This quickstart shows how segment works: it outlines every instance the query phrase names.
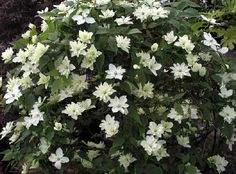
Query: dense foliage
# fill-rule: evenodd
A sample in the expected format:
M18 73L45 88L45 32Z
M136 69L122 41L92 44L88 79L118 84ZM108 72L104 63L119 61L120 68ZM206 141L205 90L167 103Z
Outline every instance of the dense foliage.
M4 160L9 160L14 165L22 165L22 173L27 173L29 169L36 169L42 173L136 173L189 173L193 174L204 173L211 167L219 173L224 172L228 162L223 156L223 152L216 152L214 148L217 139L222 139L231 149L236 139L234 132L236 112L236 102L235 98L236 82L235 68L231 62L224 58L223 54L227 53L228 49L217 42L207 30L213 21L198 12L199 5L191 1L169 2L152 0L134 1L104 0L88 1L67 0L50 11L46 9L38 14L42 19L41 32L34 24L29 24L29 29L15 45L2 53L4 63L14 63L17 67L9 71L2 102L5 106L6 115L18 115L17 119L7 123L0 134L3 138L8 137L11 148L5 151ZM205 21L199 25L199 19ZM206 23L205 30L201 28Z

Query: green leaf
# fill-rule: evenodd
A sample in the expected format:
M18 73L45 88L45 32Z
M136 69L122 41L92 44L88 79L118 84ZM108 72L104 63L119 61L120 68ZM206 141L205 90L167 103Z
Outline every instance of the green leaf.
M35 98L33 94L27 94L29 95L25 95L24 101L25 107L28 109L26 110L31 110L33 105L35 102Z
M119 137L117 138L113 141L113 145L112 148L115 148L120 147L124 144L125 140L123 137Z
M185 169L185 174L198 174L197 168L195 166L189 165L185 167L186 171Z
M183 109L181 105L177 103L174 104L174 108L179 114L183 115L184 113L183 114Z
M142 33L139 29L135 28L133 29L131 29L127 34L127 35L138 34Z
M117 53L118 49L117 44L115 37L110 36L107 41L108 45L107 50L109 50L115 53Z
M234 132L234 128L233 124L229 124L226 122L224 122L224 124L222 128L221 127L221 132L229 139L231 139Z
M102 53L102 55L98 57L95 64L96 68L98 71L99 72L101 73L103 70L105 59L105 57Z
M155 166L157 165L152 164L148 164L146 168L145 167L145 172L143 173L152 174L163 174L163 170L159 167Z
M204 22L197 22L199 23L194 23L196 24L192 25L191 29L193 29L191 30L195 32L196 31L203 26Z

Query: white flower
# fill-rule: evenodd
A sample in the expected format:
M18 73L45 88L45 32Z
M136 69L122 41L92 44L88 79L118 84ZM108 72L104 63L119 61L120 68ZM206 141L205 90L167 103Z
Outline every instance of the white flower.
M130 164L137 160L137 159L132 156L132 154L128 153L129 154L121 155L118 160L120 164L121 167L122 165L125 169L127 171Z
M102 120L101 124L98 126L102 129L100 130L104 130L106 135L106 139L107 138L111 137L118 133L119 126L119 122L115 120L115 117L111 117L108 113L108 115L106 115L105 120Z
M67 56L66 56L62 62L57 68L57 69L61 74L62 75L66 76L67 79L71 71L73 71L75 68L76 67L72 64L70 64L70 61Z
M158 49L159 45L156 43L154 43L151 47L151 51L154 52L156 52Z
M201 70L202 68L202 64L196 63L192 66L191 70L194 72L197 72Z
M151 58L148 62L148 67L152 73L156 76L157 76L157 72L156 71L160 70L162 66L161 64L157 63L155 58L153 55L152 60Z
M41 112L36 104L35 106L34 104L33 108L29 114L29 117L24 117L24 119L23 126L24 124L27 129L29 129L33 124L33 126L37 126L39 123L39 122L44 120L43 115L44 117L44 112Z
M138 85L139 89L138 87L138 90L134 91L135 95L140 98L143 97L144 99L148 98L152 98L153 96L154 85L152 83L148 82L147 83L143 85L140 83Z
M58 131L62 130L63 127L61 123L57 122L55 122L54 125L54 130Z
M99 15L99 17L104 19L111 18L115 15L115 12L112 10L107 9L107 10L104 11L104 10L101 11L102 15Z
M178 36L175 36L173 31L170 32L163 36L163 37L168 44L170 44L176 41L177 37Z
M88 88L88 82L86 82L86 75L81 75L81 76L76 74L72 74L72 87L74 92L79 93L77 92L82 92L83 90Z
M150 7L147 6L143 4L142 6L137 8L133 13L136 18L139 19L140 19L141 23L142 22L147 19L147 18L151 16L151 12Z
M90 14L90 10L88 9L87 9L83 11L81 15L75 15L71 18L75 21L76 21L78 25L81 25L85 23L92 24L96 22L94 18L92 17L87 16Z
M6 63L10 61L11 60L14 53L14 52L12 48L8 48L3 52L2 52L1 56L3 61Z
M189 66L193 66L196 62L197 64L197 62L199 59L200 58L196 55L194 55L190 53L190 54L187 55L186 58L187 61Z
M168 113L167 117L172 119L178 122L179 123L181 123L183 118L183 115L179 114L174 108L171 108L171 110L169 114Z
M4 97L6 100L6 104L9 104L15 101L15 100L17 101L22 95L22 94L19 88L19 85L15 84L12 88L7 90L7 92Z
M29 30L27 31L21 35L23 37L21 38L28 39L30 37L31 31Z
M227 106L223 108L221 112L218 114L224 118L224 120L230 124L232 123L232 122L236 117L236 113L233 107L232 109L231 107L227 105Z
M17 52L15 59L14 57L12 61L15 63L25 63L28 56L29 56L27 51L23 51L21 48L18 53Z
M101 6L104 5L105 5L111 2L111 0L94 0L96 4Z
M141 146L144 148L148 155L155 155L156 151L157 151L162 148L163 144L167 143L163 140L159 140L153 136L146 136L145 140L142 140L141 142Z
M42 153L45 154L47 153L49 148L51 144L48 140L47 142L47 139L45 137L41 137L40 140L39 148Z
M8 122L4 128L3 126L1 133L0 132L1 138L2 140L7 134L8 136L9 132L10 134L14 126L14 122Z
M110 100L110 96L115 92L117 91L113 89L112 85L111 85L106 82L102 83L104 84L100 84L97 88L96 86L96 90L93 94L98 98L99 98L99 100L104 102L106 103Z
M71 104L67 104L66 108L64 108L66 109L61 112L65 114L66 114L76 120L77 120L79 115L82 115L83 110L84 111L83 107L82 109L78 103L71 102Z
M170 156L167 152L166 148L162 147L161 148L156 151L155 151L153 155L156 157L157 161L160 161L162 158Z
M233 149L233 145L235 144L236 140L236 136L234 133L230 139L227 139L226 144L227 144L230 151L234 150Z
M179 40L173 44L176 45L174 46L180 47L185 50L186 50L187 53L191 53L195 46L194 45L191 41L191 39L190 41L187 35L183 35L185 36L179 37Z
M192 77L191 76L191 74L189 72L190 70L186 64L184 63L181 64L177 63L178 64L173 64L173 66L169 68L173 70L170 72L174 74L174 79L179 79L177 78L183 79L185 75L186 76Z
M190 141L189 143L189 137L179 136L177 136L177 138L178 144L182 146L187 148L191 148L190 144L189 146Z
M216 19L212 18L207 18L206 16L202 15L201 14L202 19L208 22L213 25L220 24L216 22Z
M54 7L55 7L59 10L58 14L66 14L70 8L70 7L65 5L64 3L60 3L59 5L54 5Z
M48 25L46 21L44 19L41 24L41 31L44 32L48 29Z
M128 113L128 109L126 109L130 106L127 103L127 97L125 96L121 96L119 99L116 95L114 99L110 99L110 104L108 106L112 108L112 112L114 113L121 112L123 114L127 115Z
M57 169L61 169L61 164L63 163L67 163L69 162L69 158L64 156L63 152L61 148L57 148L55 155L54 153L51 153L50 157L48 158L49 160L50 161L54 163L54 165Z
M226 160L224 159L226 158L219 156L221 155L215 155L213 156L208 158L208 160L210 163L215 165L217 169L218 173L224 172L225 171L225 167L228 165L228 161Z
M49 81L50 81L50 76L47 76L41 73L40 72L39 77L40 77L37 83L37 85L45 85L45 89L47 89Z
M75 120L79 119L78 118L78 116L82 115L83 112L94 107L95 106L91 105L91 99L87 99L87 100L80 102L76 102L78 103L71 102L71 104L67 104L66 108L61 112L65 114L66 114L71 117Z
M29 56L29 60L30 60L32 64L38 64L39 61L42 56L46 53L49 48L49 45L44 45L41 43L37 43L37 44L34 50L33 51L32 56Z
M90 48L89 48L85 54L85 56L82 62L81 67L84 68L90 68L88 69L93 70L94 68L93 64L95 63L97 58L103 53L99 51L95 48L94 44L93 46L92 44Z
M151 14L152 18L154 21L160 18L167 18L169 13L171 13L169 11L164 9L165 8L160 7L158 8L152 8L151 10Z
M149 131L148 129L147 134L154 136L158 138L160 138L164 132L164 128L162 124L158 124L158 125L154 122L150 122L149 125Z
M130 43L131 40L127 37L124 37L119 35L117 36L116 37L117 47L118 47L125 51L125 52L129 53Z
M92 32L82 31L80 29L79 34L79 40L85 43L90 43L91 39L93 35L93 33Z
M59 101L63 101L65 99L73 96L74 91L72 87L67 87L67 88L60 90L59 95L58 93L59 99Z
M132 18L130 16L124 17L126 16L122 16L119 18L115 19L115 22L119 25L117 26L124 25L133 24L132 20L131 22Z
M117 79L122 80L123 77L123 73L127 72L126 71L124 68L123 70L121 66L116 67L114 64L109 64L109 70L106 71L107 75L106 74L106 79Z
M9 144L12 144L13 143L20 137L21 133L19 132L15 132L9 139Z
M81 55L85 55L85 49L87 48L87 44L85 43L80 42L82 41L70 41L69 45L70 43L70 47L71 55L73 57L75 56L79 57Z
M210 33L208 33L204 32L204 39L206 40L203 41L204 45L209 46L214 50L217 51L217 47L220 46L217 42L212 36Z
M218 48L218 50L217 51L222 54L225 54L230 50L226 47L221 47L223 48Z
M199 70L199 75L203 77L204 76L206 75L206 69L207 68L203 67Z
M173 127L173 123L171 122L167 122L162 120L161 123L164 128L164 131L168 133L171 133L172 132L171 128Z
M226 85L224 84L222 84L220 88L220 92L219 95L223 98L227 98L233 95L233 90L231 89L227 90Z

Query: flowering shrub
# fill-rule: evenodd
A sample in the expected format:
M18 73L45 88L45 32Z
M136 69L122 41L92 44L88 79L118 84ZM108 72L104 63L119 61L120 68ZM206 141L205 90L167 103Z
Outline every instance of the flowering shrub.
M5 151L4 160L11 160L13 164L22 164L22 174L33 168L46 173L58 172L65 173L155 173L186 173L197 174L206 171L210 166L220 173L224 171L228 163L221 153L216 153L214 149L217 137L222 137L231 150L235 140L234 128L236 113L235 91L236 87L236 75L232 64L222 56L229 50L222 46L208 33L201 31L192 32L192 26L199 18L198 12L193 8L198 5L189 1L184 7L174 3L164 3L165 1L146 0L137 2L104 0L86 1L67 0L59 5L55 5L55 10L39 12L42 22L40 34L34 25L30 24L29 29L15 45L1 54L5 63L15 63L17 67L9 71L3 100L8 115L18 115L17 119L7 123L1 133L1 138L8 137L11 148ZM213 145L207 143L208 138L212 138Z

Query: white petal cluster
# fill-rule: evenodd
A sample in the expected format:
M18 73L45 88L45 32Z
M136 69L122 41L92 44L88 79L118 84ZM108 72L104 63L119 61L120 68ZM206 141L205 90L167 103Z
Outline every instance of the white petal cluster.
M13 57L14 52L12 48L8 48L3 52L2 52L1 56L3 61L6 63L12 60L12 55Z
M33 126L37 126L39 123L39 122L44 120L44 112L42 112L39 110L39 106L36 104L32 106L34 107L33 108L29 114L29 117L24 117L24 119L23 126L24 124L27 129L29 129L33 124Z
M130 16L124 17L126 16L122 16L119 18L115 19L115 21L118 25L118 26L122 25L126 25L133 24L132 19Z
M78 103L71 102L71 104L67 104L66 108L61 112L71 117L72 119L77 120L78 118L78 116L82 115L84 111L91 109L95 107L92 103L91 99L87 99L87 100L80 102L76 102Z
M14 126L14 122L8 122L4 128L3 126L1 133L0 131L1 139L2 139L8 135L10 133L11 133Z
M128 113L128 109L126 109L130 106L127 103L128 99L127 101L127 96L121 96L119 99L116 95L115 98L109 100L110 104L108 106L112 108L112 112L114 113L121 112L123 114L127 115Z
M6 104L9 104L13 102L18 100L22 95L21 91L20 90L20 86L17 84L15 84L12 88L8 88L6 93L4 97L6 100Z
M108 114L108 116L107 114L104 121L103 119L99 127L101 128L101 130L105 131L106 137L107 138L111 137L117 134L119 130L119 122L115 120L115 117L112 117L112 116Z
M222 84L220 88L220 91L219 96L221 96L223 98L228 98L233 95L233 90L231 89L227 90L229 89L227 89L225 84Z
M69 158L65 156L64 155L64 154L61 148L57 148L56 153L51 153L51 154L48 159L53 163L54 163L54 165L57 169L61 169L61 165L64 163L68 163L69 162Z
M167 18L169 14L169 11L164 9L159 2L152 1L146 2L148 1L141 2L142 5L135 9L134 13L133 11L134 16L142 22L148 19L148 18L152 18L154 21L161 18Z
M219 43L214 39L210 33L208 33L204 32L204 39L203 41L204 45L211 47L213 50L218 52L222 54L226 54L228 52L228 48L227 47L223 47L221 48Z
M154 92L153 94L154 86L151 82L147 82L147 83L143 85L140 83L138 85L138 89L134 91L134 93L137 97L141 98L143 97L145 99L149 98L153 98Z
M219 156L221 155L215 155L210 157L209 156L208 160L210 163L215 165L218 172L219 173L221 173L225 171L225 167L228 165L228 161L224 159L226 158Z
M170 133L174 123L162 121L161 122L160 124L156 124L155 122L149 122L149 129L147 132L147 134L146 139L141 141L141 146L144 148L148 155L153 156L155 156L158 162L159 161L164 157L168 157L169 155L166 150L163 146L166 142L164 140L160 140L165 133Z
M164 40L169 44L170 44L174 42L175 42L178 37L174 35L174 31L172 31L163 36Z
M101 11L102 15L99 15L100 18L105 19L111 18L115 16L115 12L112 10L106 9L108 10L103 10Z
M49 148L51 144L45 137L41 137L40 139L39 148L42 153L45 154L47 153Z
M126 52L129 53L130 45L131 40L127 37L126 37L119 35L117 36L116 37L117 47L120 48Z
M117 67L113 64L109 64L109 70L106 71L107 75L106 74L106 79L115 79L122 80L123 76L123 74L127 71L120 66Z
M157 71L161 69L162 65L158 63L157 62L154 56L152 56L152 59L149 53L139 52L141 53L137 53L136 56L139 57L140 57L140 62L143 66L148 68L156 77L157 75Z
M57 68L57 69L60 73L62 75L66 76L66 78L68 78L70 74L70 72L74 70L75 68L76 67L72 64L70 64L70 61L67 56L66 56L61 63Z
M179 136L177 136L177 138L178 144L182 146L187 148L191 148L190 144L188 143L190 143L189 138L190 137L185 136L185 137L181 135Z
M123 166L124 167L127 172L128 170L128 166L129 168L130 164L137 160L137 159L133 157L131 153L127 153L127 154L120 155L119 159L118 160L120 164L120 166Z
M221 116L225 119L224 120L230 124L232 123L232 122L236 117L236 113L234 109L234 108L231 107L227 105L228 106L225 106L219 114Z
M98 98L99 98L99 100L104 102L106 103L110 100L110 96L115 92L117 91L115 90L114 90L112 85L111 85L106 82L102 83L104 84L100 84L97 88L96 86L96 90L93 94Z
M180 47L186 51L187 53L191 53L195 47L195 46L191 41L187 35L183 35L185 36L179 37L178 41L174 43L175 46Z
M85 23L90 24L92 24L96 22L94 18L89 16L90 12L90 11L89 9L85 9L82 13L78 15L75 15L71 18L78 24L76 25L81 25Z
M94 63L95 63L97 58L103 53L99 51L94 47L96 46L92 45L85 53L85 55L82 62L81 67L83 68L87 68L85 69L90 68L88 69L93 70L94 68Z
M189 67L184 63L178 64L180 63L175 63L177 64L173 64L173 66L169 68L173 71L170 72L174 74L174 79L183 79L185 75L186 76L191 77L191 75L189 71L190 71Z

